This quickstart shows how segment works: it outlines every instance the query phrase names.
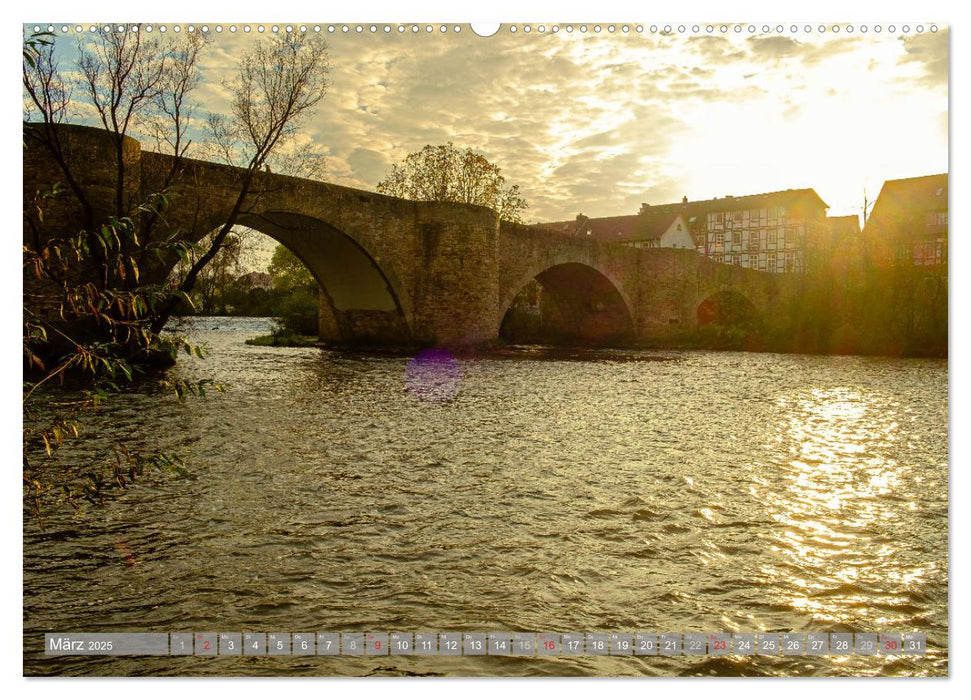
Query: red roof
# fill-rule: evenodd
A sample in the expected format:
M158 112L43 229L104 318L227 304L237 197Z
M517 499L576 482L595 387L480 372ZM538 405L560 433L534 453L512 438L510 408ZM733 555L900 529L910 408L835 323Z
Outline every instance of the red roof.
M678 215L682 215L689 228L706 225L708 212L730 211L784 206L788 209L801 204L806 204L824 211L828 206L811 187L740 196L728 196L706 200L688 201L659 205L644 205L641 214L576 220L534 224L538 228L572 236L586 235L597 240L620 242L657 239L667 230Z

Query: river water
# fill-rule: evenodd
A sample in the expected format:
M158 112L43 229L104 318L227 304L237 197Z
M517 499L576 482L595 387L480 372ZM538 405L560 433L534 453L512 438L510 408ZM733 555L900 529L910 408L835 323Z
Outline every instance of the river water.
M214 378L227 390L182 404L149 386L117 397L85 423L87 439L64 457L83 461L116 440L185 455L190 477L151 476L77 518L68 507L47 515L43 530L31 516L24 517L24 673L31 675L939 675L947 673L947 518L948 406L947 361L710 352L596 352L549 356L537 351L454 361L244 345L244 340L267 331L267 319L193 319L189 338L210 347L206 359L185 358L172 371L188 378ZM43 657L43 632L200 631L511 631L555 632L920 631L928 636L926 656L670 657Z

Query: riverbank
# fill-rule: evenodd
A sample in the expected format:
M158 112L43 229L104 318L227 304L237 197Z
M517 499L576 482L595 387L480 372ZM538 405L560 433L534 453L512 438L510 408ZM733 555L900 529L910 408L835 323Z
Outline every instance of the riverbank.
M590 343L571 342L567 339L530 335L523 338L507 339L500 338L486 343L459 348L449 348L457 357L502 355L512 348L528 346L556 347L566 350L591 349L682 351L692 350L792 354L824 356L847 356L948 359L948 338L935 338L924 343L904 343L886 338L865 338L853 328L823 329L807 328L798 333L771 332L764 329L721 325L714 323L698 329L649 341L613 341L602 346ZM377 354L411 354L427 346L421 343L405 344L390 347L326 342L313 335L304 335L278 330L245 340L247 345L270 347L316 347L325 349L364 351ZM256 318L226 316L209 318Z
M287 347L327 347L327 344L319 340L316 336L285 334L272 334L262 335L249 339L245 340L245 344L256 346Z

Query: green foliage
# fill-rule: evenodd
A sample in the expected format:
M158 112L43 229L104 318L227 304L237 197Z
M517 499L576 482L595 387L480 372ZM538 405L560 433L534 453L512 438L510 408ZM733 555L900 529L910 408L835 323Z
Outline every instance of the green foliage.
M522 224L522 213L530 206L520 194L518 185L508 185L499 167L491 163L482 155L468 148L460 150L450 142L439 146L427 145L420 151L408 155L402 163L393 165L386 178L377 184L378 191L393 196L422 201L460 202L488 207L496 211L501 219Z
M171 236L155 243L141 240L135 223L130 217L110 217L98 226L61 236L40 233L48 205L67 191L60 185L34 195L24 209L23 291L23 494L26 506L39 517L44 503L65 502L80 510L83 502L100 502L109 488L125 488L149 469L182 472L181 462L173 456L131 449L121 441L113 444L111 458L91 464L68 466L55 458L60 447L82 438L84 416L104 405L108 398L145 375L153 367L172 363L180 351L201 357L203 351L178 335L151 331L153 313L176 294L168 285L146 284L142 279L140 261L152 255L161 260L188 256L188 245ZM203 394L212 381L191 383L163 378L159 381L178 397ZM28 55L36 58L36 41L25 41L25 65L29 65ZM149 206L135 208L137 215L166 200L162 195L151 198Z
M279 332L300 335L313 335L317 333L318 327L318 297L316 287L312 290L304 289L294 290L280 299L275 311L276 326Z
M318 283L303 263L288 249L280 244L275 250L269 268L276 298L273 315L276 317L275 336L283 336L316 335L318 327Z
M286 292L302 288L316 288L316 281L312 274L300 259L288 248L279 244L275 249L268 269L275 289Z
M218 249L207 265L200 270L192 290L189 294L193 308L182 307L182 313L195 312L202 315L226 315L231 307L231 299L237 292L237 280L241 275L243 258L247 249L245 236L236 231L226 235ZM174 286L187 275L188 271L212 246L214 235L210 235L188 248L186 257L180 261L172 271L171 275Z
M303 263L287 248L281 245L276 247L269 268L269 285L261 281L255 273L239 274L241 267L229 257L235 255L236 244L231 241L226 256L214 258L212 272L201 276L191 296L194 306L185 308L185 312L206 315L271 316L276 318L277 334L296 337L316 335L318 319L318 283Z
M185 470L180 460L169 455L131 450L122 442L115 443L111 460L80 466L65 466L54 459L56 451L66 443L81 438L84 415L101 407L112 394L133 383L152 366L171 364L179 352L203 357L202 349L173 334L156 334L149 329L153 310L173 293L166 285L141 285L138 263L130 251L138 249L138 237L131 219L111 219L93 232L83 231L67 237L24 242L23 251L24 284L23 321L23 493L26 505L39 517L43 503L50 499L69 504L80 512L83 502L101 502L108 488L125 488L150 468L181 473ZM219 389L209 379L194 383L163 378L159 381L181 400L188 395L204 395L207 387ZM57 191L36 195L32 208L42 220L44 202L57 195ZM165 255L164 243L154 251Z
M270 334L256 337L245 341L247 345L259 346L282 347L317 347L322 345L317 336L296 334L278 327Z
M893 255L871 256L865 248L849 261L823 251L816 251L808 257L806 271L793 279L797 285L786 306L776 309L779 319L766 338L767 345L775 350L786 352L904 356L946 357L948 350L948 331L947 264L932 266L915 265L907 256Z
M36 32L25 38L23 46L23 62L28 68L32 69L37 66L38 59L45 49L53 44L54 33L45 31L43 32Z
M264 317L273 315L277 301L277 296L274 291L255 284L249 275L241 275L235 279L229 281L221 291L221 295L225 301L224 309L226 314L236 316Z
M119 443L114 445L108 458L102 461L88 462L81 466L56 464L51 460L32 465L31 470L24 470L24 498L37 518L42 518L41 506L46 503L59 502L70 505L79 516L84 514L85 504L101 506L112 491L126 489L139 479L151 472L174 475L181 478L190 476L181 457L155 452L147 452L131 449L125 444ZM73 432L74 438L78 436L78 432Z

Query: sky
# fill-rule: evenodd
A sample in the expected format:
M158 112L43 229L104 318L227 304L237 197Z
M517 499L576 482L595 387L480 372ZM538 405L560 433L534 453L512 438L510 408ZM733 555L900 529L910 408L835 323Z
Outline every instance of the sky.
M504 25L494 37L478 37L467 25L442 31L382 29L320 26L329 46L332 87L299 133L296 148L313 148L327 155L324 180L372 191L393 163L428 144L451 142L483 153L528 200L527 222L636 213L642 202L654 204L811 186L830 206L829 215L860 213L865 191L872 202L885 180L948 171L948 33L945 25L907 33L884 31L817 30L752 26L713 24L663 32L664 27L608 31L608 25L588 25L586 32L531 25L530 33ZM259 34L230 33L226 26L212 40L200 64L199 116L228 110L228 93L221 83L235 73L238 58ZM59 43L62 66L72 68L75 42L73 27Z

